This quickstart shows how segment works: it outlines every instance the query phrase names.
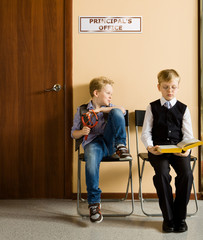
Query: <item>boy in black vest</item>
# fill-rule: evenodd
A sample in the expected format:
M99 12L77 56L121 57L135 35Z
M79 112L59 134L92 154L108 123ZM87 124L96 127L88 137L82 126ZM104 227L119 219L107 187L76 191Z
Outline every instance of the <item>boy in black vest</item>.
M159 145L165 145L176 144L180 141L193 138L193 134L190 113L186 105L176 100L176 95L178 91L180 78L177 72L172 69L167 69L162 71L158 75L158 90L162 93L162 98L150 103L146 111L141 139L148 151L149 160L155 171L155 176L152 178L159 198L159 203L164 219L162 227L164 232L183 232L187 231L187 225L185 221L186 218L187 206L190 196L193 179L193 176L190 164L190 150L183 153L167 153L162 154L156 150ZM175 199L173 199L172 190L170 183L171 181L170 170L170 166L173 167L177 175L175 179L176 193Z
M89 85L90 94L92 99L88 104L79 106L75 115L71 132L71 136L75 139L83 139L82 145L84 149L84 156L86 163L86 181L90 214L90 218L91 222L100 223L103 219L100 209L101 191L99 187L99 169L102 158L107 156L111 156L122 159L132 159L126 147L126 137L125 122L124 115L126 110L122 107L116 106L111 103L113 90L113 81L106 77L99 77L92 80ZM87 112L91 112L93 109L96 114L97 112L98 124L94 128L90 128L81 124L81 110L85 107ZM85 135L88 135L87 139L84 138ZM91 120L95 122L95 119Z

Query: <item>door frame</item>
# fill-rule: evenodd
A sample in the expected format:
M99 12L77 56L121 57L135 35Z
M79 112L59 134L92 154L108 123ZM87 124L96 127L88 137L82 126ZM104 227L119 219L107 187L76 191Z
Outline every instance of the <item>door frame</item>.
M65 33L64 42L64 49L65 47L64 55L64 72L65 80L64 78L65 85L64 83L65 99L65 110L64 108L65 116L65 165L64 170L65 182L64 187L65 187L64 191L65 195L64 197L68 199L72 199L73 189L72 185L73 181L73 141L70 135L70 130L72 126L73 119L72 115L73 109L73 100L72 77L72 0L64 0L64 35Z

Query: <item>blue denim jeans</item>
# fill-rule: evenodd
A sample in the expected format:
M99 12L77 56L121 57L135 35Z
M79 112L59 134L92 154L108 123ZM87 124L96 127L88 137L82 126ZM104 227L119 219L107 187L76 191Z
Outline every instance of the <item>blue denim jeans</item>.
M88 203L91 204L95 203L99 203L101 198L101 190L99 187L99 173L100 163L103 157L110 156L114 153L118 144L122 144L126 145L126 138L125 121L124 116L121 110L116 108L111 110L108 115L108 120L105 127L103 135L97 137L91 142L85 146L84 151L84 155L86 163L86 181L88 197Z

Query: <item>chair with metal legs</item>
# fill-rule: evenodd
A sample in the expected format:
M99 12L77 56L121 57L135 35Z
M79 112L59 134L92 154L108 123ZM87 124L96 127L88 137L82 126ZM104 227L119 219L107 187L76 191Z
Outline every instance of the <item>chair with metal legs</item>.
M147 216L162 216L162 214L160 213L152 213L146 212L145 208L144 207L144 202L157 201L159 200L157 199L144 199L142 191L142 183L144 171L145 163L148 162L148 154L146 151L145 153L139 152L139 143L138 134L139 128L142 128L144 120L145 112L144 110L135 110L135 119L136 137L136 141L137 161L138 167L139 187L139 198L142 212ZM194 193L195 201L195 208L194 212L186 214L188 215L186 216L192 216L196 214L198 210L198 204L197 197L194 180L193 181L193 185L192 183ZM193 173L195 168L195 167L197 159L196 157L192 156L191 157L191 168Z
M125 195L123 198L115 199L103 199L100 201L105 202L116 202L125 201L128 197L129 191L129 187L131 190L131 209L129 212L125 213L115 213L103 214L104 217L124 217L129 216L133 213L134 209L134 195L133 191L132 174L132 159L128 160L122 160L109 157L106 157L102 159L101 163L113 162L116 164L123 162L128 162L129 164L129 170L127 184ZM77 183L77 211L80 216L84 217L88 217L90 215L88 214L83 214L80 209L80 203L83 202L87 202L87 199L82 198L81 195L81 165L84 161L84 154L80 152L80 147L79 145L78 147L76 143L77 148L78 149L74 149L78 152L78 164ZM127 137L127 144L129 152L130 152L130 143L129 124L129 118L128 111L126 111L125 120L126 129Z

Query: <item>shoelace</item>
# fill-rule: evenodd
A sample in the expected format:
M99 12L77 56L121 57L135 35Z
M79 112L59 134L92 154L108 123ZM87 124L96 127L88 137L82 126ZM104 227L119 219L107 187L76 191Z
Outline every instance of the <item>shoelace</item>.
M95 214L100 213L100 208L97 206L91 206L90 209L91 213L95 215Z
M127 154L128 152L127 148L125 146L122 146L118 147L118 148L116 152L119 154Z

